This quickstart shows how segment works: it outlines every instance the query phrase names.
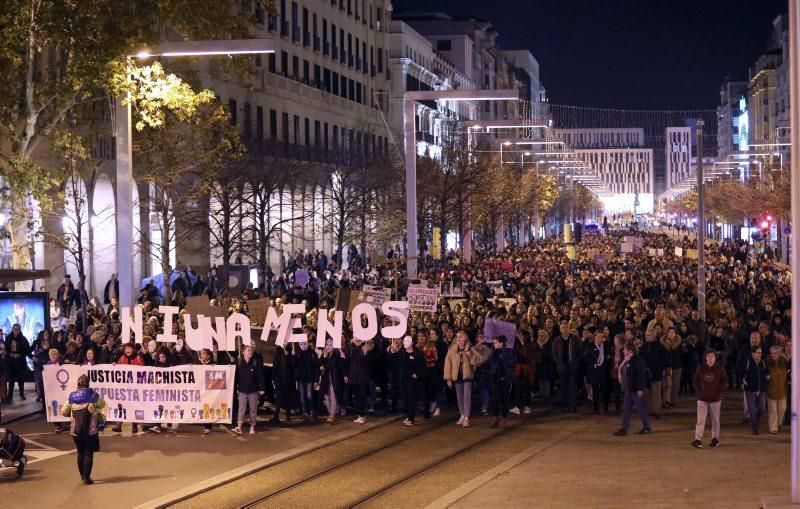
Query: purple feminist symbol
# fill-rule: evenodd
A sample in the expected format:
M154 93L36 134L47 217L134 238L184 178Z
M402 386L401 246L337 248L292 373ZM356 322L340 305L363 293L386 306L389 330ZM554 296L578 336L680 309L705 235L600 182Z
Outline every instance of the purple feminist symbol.
M60 385L62 390L65 390L68 382L70 378L68 370L63 369L59 369L56 374L56 378Z

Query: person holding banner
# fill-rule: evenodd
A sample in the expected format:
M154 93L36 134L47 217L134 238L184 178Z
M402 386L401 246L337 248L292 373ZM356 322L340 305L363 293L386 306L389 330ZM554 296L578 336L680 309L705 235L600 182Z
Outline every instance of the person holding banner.
M242 353L236 365L236 374L238 381L238 412L237 425L233 430L234 433L242 435L242 425L246 409L249 405L249 417L250 425L249 434L256 434L255 428L257 420L257 414L259 395L263 395L265 391L265 384L262 366L256 360L254 354L254 349L252 345L244 345L242 348Z
M295 351L293 358L294 368L293 372L300 396L300 401L303 421L311 420L316 421L317 417L313 394L313 387L318 378L319 369L318 364L318 357L314 349L310 349L308 339L298 342L299 349Z
M505 426L509 410L511 384L514 378L516 367L516 353L509 348L505 347L505 338L501 336L493 337L493 349L488 361L489 365L489 378L492 397L492 402L494 418L491 427Z
M400 352L399 363L399 379L403 389L406 418L402 423L407 426L413 426L415 421L420 383L426 369L424 355L420 349L415 347L411 336L405 336L403 340L403 347Z
M320 391L325 400L328 412L327 424L334 424L339 402L341 401L344 366L344 360L339 349L334 349L333 345L333 341L330 337L326 342L320 361L321 368Z
M118 358L117 363L127 365L145 366L145 362L144 358L140 353L136 351L136 344L132 342L124 344L122 355ZM115 432L122 432L121 423L117 423L111 430ZM133 423L132 428L134 433L138 433L138 423Z
M367 395L369 387L369 376L368 353L374 348L374 344L371 340L363 342L357 338L353 338L351 342L349 351L347 356L348 362L347 374L344 379L345 383L349 385L355 394L355 408L358 415L354 422L358 424L366 424L366 416Z
M68 399L61 408L61 414L65 417L69 417L71 422L70 429L77 451L77 462L79 473L84 484L89 485L93 484L91 477L93 465L93 456L100 448L98 432L103 430L106 423L101 411L106 404L97 392L89 388L89 377L85 374L78 377L77 389L70 394Z

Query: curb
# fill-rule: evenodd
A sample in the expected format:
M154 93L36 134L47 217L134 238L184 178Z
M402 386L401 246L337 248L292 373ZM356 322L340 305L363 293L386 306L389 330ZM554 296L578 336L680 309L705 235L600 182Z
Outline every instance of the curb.
M133 509L150 509L154 508L161 509L185 500L246 476L286 461L299 457L312 451L340 441L349 439L380 427L387 425L400 419L400 417L393 417L370 426L362 427L355 431L349 431L336 434L329 437L316 440L301 446L278 453L212 477L189 486L138 505Z
M35 415L43 413L42 410L35 410L35 411L20 415L14 417L9 420L0 422L0 424L5 425L11 424L22 420Z

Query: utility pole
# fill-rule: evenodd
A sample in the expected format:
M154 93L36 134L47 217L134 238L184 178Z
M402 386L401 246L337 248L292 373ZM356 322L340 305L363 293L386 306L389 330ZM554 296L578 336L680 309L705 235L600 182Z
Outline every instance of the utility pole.
M800 0L789 0L789 56L790 102L791 176L791 272L792 276L791 287L791 309L794 317L800 316L800 256L800 227L800 152L800 73L800 53ZM790 476L791 492L791 503L796 504L800 503L800 424L797 419L800 406L800 370L794 368L791 372L791 382L793 389L790 394L791 400L791 472ZM791 324L791 364L796 367L800 362L800 321L796 317Z
M704 206L703 159L703 131L704 121L701 119L697 121L697 231L696 236L698 252L697 287L698 309L701 321L706 319L705 305L706 301L705 251L705 229Z

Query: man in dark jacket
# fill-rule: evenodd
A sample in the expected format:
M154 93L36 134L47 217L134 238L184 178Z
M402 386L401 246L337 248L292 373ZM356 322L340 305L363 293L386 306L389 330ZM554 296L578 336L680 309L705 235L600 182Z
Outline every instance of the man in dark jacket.
M645 362L647 371L649 388L647 394L650 414L657 419L660 417L661 403L661 393L663 381L663 374L667 365L668 357L668 353L666 349L658 340L656 333L654 329L648 329L645 334L645 342L642 346L640 354Z
M119 298L119 281L116 276L116 274L112 274L111 277L105 286L103 296L103 302L107 305L111 303L111 298Z
M505 338L501 336L493 338L493 350L488 359L489 371L489 380L492 397L494 416L492 427L505 426L509 409L511 384L515 377L516 363L516 353L511 349L505 347Z
M610 380L610 366L612 365L613 345L605 341L605 337L602 331L596 331L594 335L594 341L587 344L584 359L586 367L586 378L588 383L592 386L593 406L593 414L598 415L602 398L603 409L604 413L608 413Z
M718 354L713 350L708 350L705 355L705 359L695 372L693 379L693 383L697 396L697 422L695 432L695 439L691 445L696 448L702 448L702 439L704 432L707 414L710 410L712 422L712 438L710 446L716 448L719 444L721 403L724 392L728 386L728 380L726 371L722 365L716 362Z
M619 367L618 374L622 392L624 396L622 427L614 435L619 436L626 436L630 425L632 407L635 406L643 425L638 434L642 435L651 433L646 406L643 398L647 388L647 379L645 363L638 354L638 350L634 341L628 341L623 348L624 358Z
M761 416L765 413L766 407L766 392L768 385L766 365L762 359L762 346L752 346L750 355L745 361L743 365L739 367L739 377L742 381L744 393L749 415L749 421L754 435L759 435L759 421Z
M24 392L24 378L27 371L26 357L30 354L30 345L26 337L22 334L20 324L13 324L11 333L5 337L5 342L8 361L7 365L8 377L8 389L7 402L13 401L13 388L16 381L18 385L20 399L26 400Z
M250 429L249 434L255 434L255 429L259 395L264 393L265 389L265 384L262 365L258 363L254 355L254 349L252 345L245 345L242 349L242 354L237 363L236 368L236 372L238 384L238 412L237 425L233 431L238 434L242 433L242 424L246 407L249 406Z
M570 333L568 321L562 321L560 325L560 334L554 339L552 351L560 381L562 408L563 412L577 413L578 374L580 369L582 353L582 342L578 337Z
M369 388L369 366L367 356L374 346L372 341L363 342L355 337L351 343L346 358L347 366L345 379L345 383L350 385L351 389L355 394L357 417L354 422L358 424L362 424L366 423L366 401Z
M315 421L316 419L316 408L314 404L313 391L313 386L318 380L319 376L318 357L314 349L309 347L309 341L305 340L298 343L299 348L295 352L293 359L294 367L293 372L294 376L300 396L301 409L303 414L302 418L305 422L310 418Z

